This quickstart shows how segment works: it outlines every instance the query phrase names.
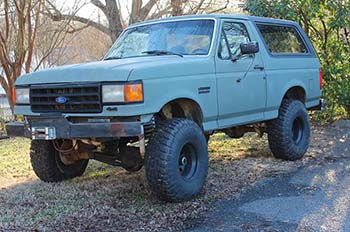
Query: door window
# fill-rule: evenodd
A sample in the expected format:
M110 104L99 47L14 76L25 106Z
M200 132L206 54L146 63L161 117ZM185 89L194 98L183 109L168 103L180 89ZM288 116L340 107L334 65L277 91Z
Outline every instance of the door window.
M249 35L244 24L240 23L232 22L224 22L221 36L219 54L219 58L224 59L229 59L232 57L239 56L241 52L240 49L240 44L242 43L246 43L250 41Z

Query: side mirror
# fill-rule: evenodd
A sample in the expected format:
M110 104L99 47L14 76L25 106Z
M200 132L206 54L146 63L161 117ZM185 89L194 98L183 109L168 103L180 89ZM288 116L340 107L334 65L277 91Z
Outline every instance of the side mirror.
M251 54L255 54L259 52L259 46L258 42L250 42L246 43L241 43L240 46L241 53L242 55Z

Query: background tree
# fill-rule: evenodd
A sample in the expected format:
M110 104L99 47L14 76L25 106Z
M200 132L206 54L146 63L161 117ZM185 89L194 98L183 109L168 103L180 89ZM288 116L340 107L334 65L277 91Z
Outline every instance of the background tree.
M174 16L186 14L211 13L217 12L223 10L229 4L229 0L224 0L222 4L216 8L211 7L218 1L210 0L132 0L126 5L122 5L119 0L106 0L103 2L99 0L90 0L83 4L92 4L98 10L101 12L106 20L106 22L102 21L99 22L90 18L80 16L74 12L64 12L53 2L49 0L49 5L46 9L46 14L54 20L57 21L64 21L66 20L73 21L88 25L97 29L109 36L113 43L126 26L133 23L142 21L149 19L159 18L165 16Z
M0 19L4 22L0 28L0 60L3 73L0 77L0 85L4 88L10 104L11 109L13 110L14 97L13 86L16 79L21 75L22 71L29 72L31 68L35 41L37 34L41 8L44 0L30 1L4 0L1 4L3 17Z
M41 14L43 8L45 4L45 0L1 0L0 5L0 85L6 92L11 110L13 111L14 101L14 84L18 77L23 73L28 73L37 70L47 62L47 58L58 45L64 41L64 36L68 24L65 22L53 24Z
M350 4L350 0L324 0L320 1L306 0L280 0L276 1L268 0L247 0L247 9L250 14L255 15L293 20L299 22L302 26L315 46L321 61L324 74L325 85L324 86L324 95L328 103L327 111L324 115L329 121L340 117L350 118L350 82L349 78L350 70L350 39L349 35L350 21L350 13L349 15Z
M100 31L92 27L88 27L78 32L71 34L67 34L63 43L54 50L50 55L45 63L48 63L48 65L52 65L59 66L70 64L91 62L92 61L101 60L106 53L106 52L110 47L111 43L110 38Z

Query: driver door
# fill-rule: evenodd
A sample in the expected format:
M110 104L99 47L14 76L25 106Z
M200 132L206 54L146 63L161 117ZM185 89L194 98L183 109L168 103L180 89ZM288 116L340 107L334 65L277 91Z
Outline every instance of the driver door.
M256 41L252 32L248 30L248 22L236 20L238 21L227 20L222 22L218 53L216 59L216 67L218 98L218 123L220 128L231 126L255 122L259 121L263 119L266 105L266 78L260 52L249 55L242 55L240 49L240 44L252 41Z

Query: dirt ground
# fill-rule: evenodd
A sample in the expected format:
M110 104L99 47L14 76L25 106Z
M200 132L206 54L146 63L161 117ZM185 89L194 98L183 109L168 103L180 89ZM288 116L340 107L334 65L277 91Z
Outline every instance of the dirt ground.
M330 147L334 146L333 137L337 136L337 129L332 127L312 126L312 140L310 150L302 160L294 162L288 162L274 159L269 149L266 136L259 138L254 134L249 134L243 138L236 140L230 139L223 134L218 134L212 137L209 144L210 160L210 166L207 184L199 197L189 202L173 204L161 202L152 196L147 185L143 168L140 172L131 174L121 169L91 161L84 176L63 183L51 184L40 182L31 169L29 158L29 140L19 139L0 140L0 231L14 230L19 231L84 231L88 230L97 231L179 231L189 227L191 222L201 217L208 212L216 200L231 199L237 197L242 191L262 178L276 176L293 171L312 162L320 162Z

